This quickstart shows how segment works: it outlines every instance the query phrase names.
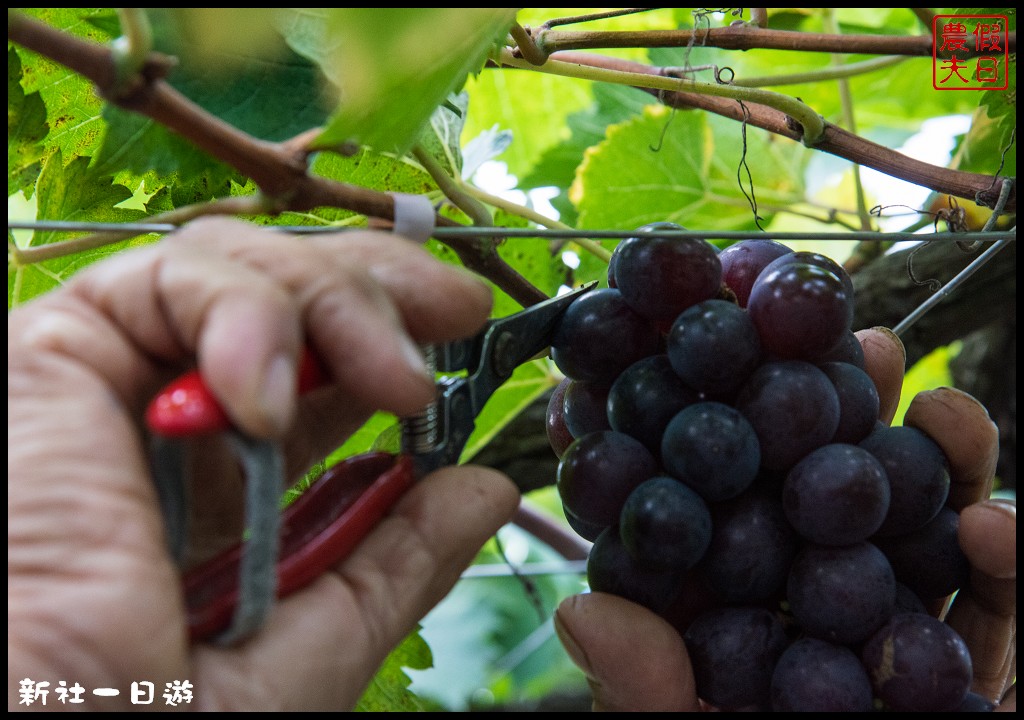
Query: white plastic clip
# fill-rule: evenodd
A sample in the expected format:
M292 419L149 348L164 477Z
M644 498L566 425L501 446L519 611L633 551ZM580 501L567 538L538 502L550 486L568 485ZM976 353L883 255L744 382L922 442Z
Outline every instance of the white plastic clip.
M433 205L426 196L400 193L390 193L394 199L394 220L393 231L423 245L430 238L435 228L435 211Z

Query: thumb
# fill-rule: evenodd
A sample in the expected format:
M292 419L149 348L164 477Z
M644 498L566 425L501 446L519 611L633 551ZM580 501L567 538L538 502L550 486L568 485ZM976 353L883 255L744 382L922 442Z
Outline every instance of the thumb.
M590 593L567 598L557 609L554 618L556 632L570 657L585 674L593 692L593 710L598 711L695 711L699 709L692 669L682 638L669 623L645 608L619 597L603 593Z

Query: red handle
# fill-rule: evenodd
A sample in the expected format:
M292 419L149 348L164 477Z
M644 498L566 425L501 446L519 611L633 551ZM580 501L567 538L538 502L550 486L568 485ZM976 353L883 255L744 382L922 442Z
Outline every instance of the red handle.
M146 410L146 422L152 432L167 437L183 437L226 431L232 426L231 421L197 370L185 374L165 387L152 401ZM306 347L301 357L297 380L298 393L305 393L325 383L326 377L324 370L312 352Z
M332 467L285 511L282 517L281 552L277 567L278 598L296 591L348 556L359 542L369 533L413 483L415 476L411 457L377 453L350 458ZM239 544L185 574L184 584L191 637L193 641L205 639L227 629L238 601L239 566L243 545Z

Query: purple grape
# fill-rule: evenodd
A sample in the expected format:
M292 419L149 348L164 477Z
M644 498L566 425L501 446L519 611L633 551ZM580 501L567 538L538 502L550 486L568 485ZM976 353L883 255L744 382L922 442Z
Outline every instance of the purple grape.
M801 638L790 645L781 656L775 668L771 684L772 710L776 712L871 712L873 708L873 693L870 679L859 657L847 647L813 638Z
M601 431L588 434L574 441L564 453L558 467L556 485L562 502L568 512L585 523L596 526L609 526L618 523L622 507L632 490L657 473L657 463L649 451L637 440L625 434L612 431Z
M631 364L656 352L661 342L660 332L652 323L631 309L617 289L598 289L581 296L572 303L561 319L552 339L551 356L557 367L570 379L610 386L621 372Z
M786 519L778 496L753 487L734 499L716 503L712 507L712 532L711 541L700 567L710 586L726 603L759 603L771 598L784 588L792 561L798 549L799 538Z
M607 401L607 415L612 429L632 436L644 443L656 457L660 457L662 439L666 426L679 411L699 400L698 393L686 385L673 369L666 354L658 354L638 361L622 372L609 389Z
M891 494L890 509L877 534L882 537L904 534L916 530L935 517L945 504L950 488L948 462L941 448L930 438L918 429L907 426L879 428L860 442L860 446L876 457L885 469L890 484Z
M868 452L854 445L842 444L828 444L810 453L794 466L785 480L782 499L787 518L801 536L813 542L828 545L850 545L868 539L882 523L888 510L890 494L889 483L882 465Z
M723 300L712 299L693 305L678 316L672 326L667 339L667 353L673 368L687 385L712 397L728 398L741 386L757 366L761 358L761 346L757 331L748 314L737 305Z
M879 418L880 400L875 384L863 369L844 362L827 362L817 365L831 380L836 390L840 406L840 416L839 425L832 439L832 443L844 443L857 444L866 438L872 431Z
M734 293L741 308L746 308L752 286L760 273L767 265L781 256L793 253L791 249L776 241L764 239L752 239L735 243L722 250L718 255L722 266L722 280Z
M790 256L783 256L767 267L753 284L747 308L766 352L779 358L813 360L831 350L841 342L850 329L852 301L840 277L820 266L807 263L779 263Z
M973 675L973 667L968 649L963 640L952 628L930 615L917 613L904 613L895 615L867 640L861 652L862 662L867 669L875 692L890 710L909 712L944 712L956 710L968 695Z
M735 497L748 488L757 475L760 457L757 437L752 426L737 410L725 404L714 402L702 402L685 407L669 422L662 439L662 463L669 474L687 484L710 503Z
M876 537L872 540L887 557L899 581L904 583L925 601L948 596L966 584L970 574L970 564L960 546L958 538L959 514L945 505L933 519L909 533L884 537Z
M640 566L657 571L686 571L702 559L711 540L712 520L707 505L698 494L672 477L658 476L645 481L632 492L623 506L620 522L620 537L633 558Z
M869 542L842 547L808 545L798 553L792 565L787 585L787 596L794 618L807 635L839 644L853 644L865 640L893 614L895 606L895 579L893 571L884 554Z
M605 386L577 381L571 381L565 390L563 401L564 418L566 426L575 438L581 437L591 432L613 429L609 423L606 409L609 389Z
M701 301L712 298L718 293L721 282L721 265L714 247L708 242L698 239L675 239L644 235L631 239L623 244L615 268L615 284L625 300L636 312L654 321L671 322L685 309Z
M565 450L575 439L566 426L564 414L564 392L571 380L565 377L554 389L550 397L546 412L546 432L549 443L556 456L561 457Z
M840 413L839 400L834 386L825 373L815 366L803 361L777 361L763 363L750 377L738 394L735 405L753 426L760 444L762 466L770 470L785 471L810 452L828 443L838 428Z
M614 525L607 528L598 535L588 556L587 567L588 584L593 592L603 592L619 596L658 612L670 605L682 588L682 573L669 571L664 572L648 569L637 563L621 540L618 526Z
M684 639L693 667L697 693L700 698L723 710L747 708L752 706L766 709L769 702L771 678L777 663L788 643L782 623L777 616L765 608L749 607L723 607L704 612L694 620L684 634Z

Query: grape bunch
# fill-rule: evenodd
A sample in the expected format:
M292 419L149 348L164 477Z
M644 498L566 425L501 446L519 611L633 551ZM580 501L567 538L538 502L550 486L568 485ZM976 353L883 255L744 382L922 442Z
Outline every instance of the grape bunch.
M593 542L587 565L590 589L619 595L660 613L683 633L702 700L723 710L950 711L980 699L969 692L973 667L965 643L953 630L927 613L927 604L955 592L967 579L969 565L957 542L958 514L946 506L950 482L946 457L933 439L912 427L889 427L879 421L879 397L853 330L853 284L842 266L821 254L795 251L771 240L747 240L720 251L704 240L665 237L657 232L680 226L658 222L619 244L611 256L607 288L592 290L572 303L554 333L552 359L565 376L552 395L547 414L548 439L559 458L557 487L567 521L579 535Z

